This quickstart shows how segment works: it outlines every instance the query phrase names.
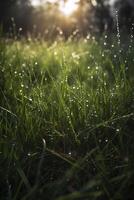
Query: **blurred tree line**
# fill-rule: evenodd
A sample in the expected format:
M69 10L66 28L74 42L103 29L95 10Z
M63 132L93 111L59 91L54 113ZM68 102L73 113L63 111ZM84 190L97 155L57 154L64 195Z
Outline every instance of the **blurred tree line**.
M21 27L23 28L24 32L31 29L32 9L33 9L31 5L29 0L0 0L0 23L2 26L4 32L7 32L12 31L10 30L14 28L19 29Z
M115 0L113 5L110 4L110 0L80 0L80 5L77 11L73 13L69 19L59 12L58 7L58 1L52 4L49 2L44 3L43 6L33 7L30 0L0 0L0 23L4 33L13 34L15 31L20 33L18 34L30 34L36 36L54 37L60 35L67 37L72 34L73 36L79 35L86 36L89 32L99 34L105 32L110 32L115 30L116 23L115 16L115 9L119 10L118 11L118 16L119 20L120 28L126 31L129 31L133 25L134 15L134 0Z

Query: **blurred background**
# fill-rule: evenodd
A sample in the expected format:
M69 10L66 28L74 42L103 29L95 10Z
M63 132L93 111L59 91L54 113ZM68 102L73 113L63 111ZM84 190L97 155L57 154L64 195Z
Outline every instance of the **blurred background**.
M121 31L126 34L131 33L133 29L134 11L134 0L0 0L0 17L1 31L9 37L13 35L13 34L21 36L22 35L30 35L36 37L42 37L47 39L61 36L66 39L71 35L75 38L86 36L90 37L90 35L95 34L100 36L104 32L108 34L115 33L119 25Z

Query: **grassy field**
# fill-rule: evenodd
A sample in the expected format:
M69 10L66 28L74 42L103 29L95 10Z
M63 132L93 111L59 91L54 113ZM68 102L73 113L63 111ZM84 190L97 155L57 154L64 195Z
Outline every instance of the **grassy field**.
M102 40L98 42L93 39L82 39L78 41L57 41L52 43L34 40L28 40L14 41L1 39L0 46L0 200L106 200L133 200L134 190L134 68L134 47L132 41L126 45L122 45L117 42L107 42L108 39L106 35Z

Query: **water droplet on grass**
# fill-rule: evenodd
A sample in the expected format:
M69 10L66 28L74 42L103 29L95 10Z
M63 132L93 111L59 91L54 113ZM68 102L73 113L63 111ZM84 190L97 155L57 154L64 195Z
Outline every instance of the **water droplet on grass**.
M108 43L104 42L104 46L108 45L106 44Z
M42 138L43 142L44 149L46 149L46 141L47 140L43 139Z
M119 85L116 85L116 88L119 88Z
M23 62L22 67L26 67L26 64L24 63Z
M69 152L68 155L71 156L72 154L72 152Z
M77 89L75 88L77 87L73 86L73 90Z
M104 86L107 86L107 84L108 83L104 82Z
M86 38L87 38L88 41L90 39L90 35L88 34Z
M19 32L23 31L22 30L21 26L19 29Z
M21 84L21 87L24 88L24 86L25 85Z
M95 41L95 36L94 37L93 35L92 40Z
M108 143L108 139L105 139L105 142Z
M26 154L28 155L29 158L31 155L31 153Z
M116 132L120 132L120 129L118 128L117 127Z

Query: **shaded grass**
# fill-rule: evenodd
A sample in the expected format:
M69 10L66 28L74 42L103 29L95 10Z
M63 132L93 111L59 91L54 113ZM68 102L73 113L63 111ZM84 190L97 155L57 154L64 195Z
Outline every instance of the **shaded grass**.
M87 41L82 39L80 41L74 42L56 42L50 45L42 41L1 41L0 54L0 163L0 175L1 179L0 184L0 195L1 199L11 199L15 200L20 199L57 199L55 200L88 199L96 200L107 199L133 199L133 181L134 175L133 164L134 140L133 136L134 126L134 98L133 85L134 81L133 76L133 56L134 50L132 45L126 50L123 46L111 45L110 44L104 45L92 40Z

